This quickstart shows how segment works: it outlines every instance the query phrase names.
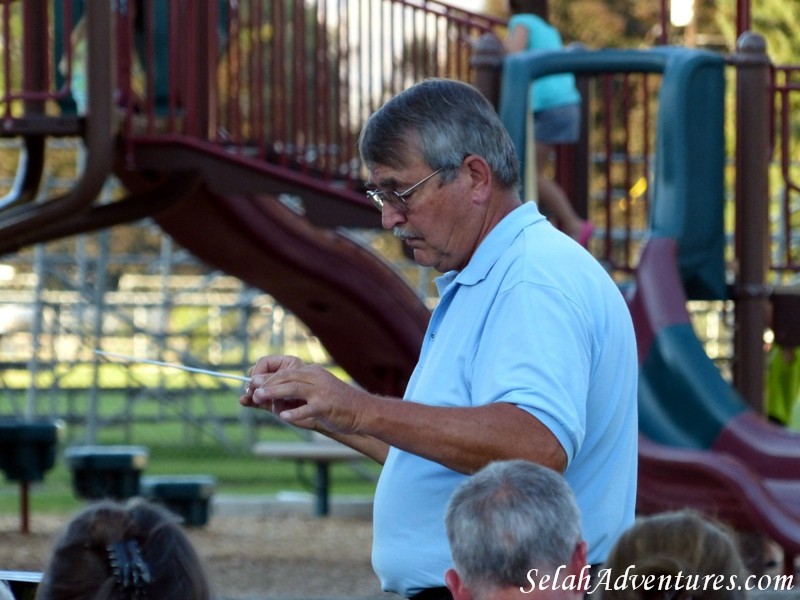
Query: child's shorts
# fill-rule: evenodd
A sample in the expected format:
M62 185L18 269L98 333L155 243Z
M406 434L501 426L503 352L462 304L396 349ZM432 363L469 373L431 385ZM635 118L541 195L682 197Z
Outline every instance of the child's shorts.
M536 141L545 144L558 144L575 143L578 139L580 131L580 104L572 104L534 112L534 136Z

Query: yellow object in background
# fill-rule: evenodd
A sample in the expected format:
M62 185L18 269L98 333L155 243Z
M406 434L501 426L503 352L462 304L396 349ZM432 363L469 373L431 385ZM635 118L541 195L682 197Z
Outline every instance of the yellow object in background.
M800 431L800 408L797 403L800 398L800 351L796 348L790 348L773 345L768 354L766 405L767 416L786 425L793 430Z

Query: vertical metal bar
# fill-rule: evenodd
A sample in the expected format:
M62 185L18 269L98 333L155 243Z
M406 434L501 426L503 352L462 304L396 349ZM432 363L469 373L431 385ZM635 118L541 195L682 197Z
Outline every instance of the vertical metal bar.
M604 169L604 176L606 184L604 201L606 221L608 229L608 234L605 239L604 256L613 262L613 241L612 236L614 224L612 208L614 183L612 170L613 154L613 140L612 136L613 124L613 113L612 109L614 80L612 74L602 75L603 89L602 107L603 111L603 153L605 158Z
M769 222L768 209L769 125L767 121L769 96L769 62L764 38L758 34L746 33L738 41L735 59L737 66L736 101L736 230L735 251L738 267L735 312L737 326L734 333L734 350L733 378L736 386L750 405L761 414L763 408L763 396L765 359L763 337L767 322L768 297L765 287L765 276L768 264Z
M28 97L25 101L25 115L43 114L45 108L44 93L48 91L48 57L49 45L47 41L48 23L47 0L27 0L22 4L23 12L23 53L22 57L23 71L23 97ZM7 48L6 55L10 53Z
M254 53L255 85L256 94L253 94L255 105L254 121L256 129L255 137L259 158L264 158L266 145L265 128L265 108L266 100L265 96L264 55L263 29L262 24L268 22L264 20L263 0L258 0L254 14L253 32L254 42L253 55Z
M184 19L179 11L180 5L176 2L171 2L169 6L169 71L170 75L169 80L169 98L168 127L171 132L176 132L176 118L177 110L181 95L182 79L182 75L183 69L180 69L180 54L182 46L183 34L179 25Z
M241 5L237 3L230 7L228 46L228 79L227 84L228 92L227 97L228 133L232 141L237 145L241 145L242 141L240 99L242 79L244 75L242 65L243 55L241 45Z
M62 31L57 31L53 34L56 40L61 39L62 53L61 62L58 66L59 70L63 67L62 74L64 78L64 83L62 87L58 92L59 98L69 98L72 77L73 61L73 51L71 35L74 26L73 21L73 4L72 0L66 0L63 4L63 9L61 27Z
M98 234L99 249L95 265L95 277L93 295L93 309L94 313L93 326L94 348L100 347L100 341L103 336L103 326L105 310L105 301L107 268L110 249L110 229L105 229ZM94 364L92 385L89 390L86 426L86 443L95 444L97 440L100 406L100 380L99 365L96 359Z
M320 517L328 516L330 510L329 503L329 489L330 485L329 468L329 463L323 460L317 460L316 465L315 492L316 492L316 515Z
M275 3L276 9L273 22L278 26L274 27L275 43L274 61L275 83L272 90L276 97L275 110L275 134L275 140L279 145L280 161L283 165L287 164L287 148L289 144L288 135L288 116L287 105L288 101L286 97L289 86L286 76L285 66L290 57L285 48L285 33L288 28L285 22L285 3L279 0Z
M3 98L4 104L4 118L11 118L12 114L11 105L11 97L12 93L11 86L12 79L11 72L11 57L14 45L10 27L11 13L11 6L9 2L4 2L2 5L3 31L3 38L5 45L5 50L3 54L4 90Z
M737 0L736 4L737 6L736 22L737 28L737 40L746 32L748 32L751 28L751 7L750 0Z
M781 173L784 180L781 213L783 228L784 261L787 268L792 264L792 239L791 208L790 204L792 187L790 183L791 176L790 171L791 166L790 149L790 103L788 91L788 86L778 86L777 78L779 70L775 69L772 73L772 87L775 91L774 95L780 98L781 109L780 114L780 129L781 133L780 156ZM783 71L785 84L789 76L788 72Z
M647 74L643 74L643 91L642 95L643 109L643 124L642 128L643 132L643 175L646 179L649 182L651 141L651 129L650 122L651 118L650 109L650 98L651 94L650 87L650 76ZM651 192L649 184L645 188L643 196L645 204L645 214L649 214L650 201L649 201Z
M308 119L306 81L306 64L305 21L304 17L305 11L305 3L294 3L293 8L293 46L292 50L293 60L293 99L291 104L295 126L295 134L292 141L294 148L294 157L301 160L302 170L306 170L306 165L304 161L305 145L308 139Z
M555 172L556 180L565 192L578 215L585 219L590 218L589 211L589 204L588 185L590 168L589 145L589 126L590 112L589 107L592 101L589 75L575 74L576 85L582 99L580 107L580 125L578 139L575 144L557 146L556 153ZM472 62L476 83L480 75Z
M216 81L215 67L216 63L216 53L214 49L214 41L216 37L216 24L215 20L216 12L213 7L217 6L215 2L209 2L211 8L203 1L199 6L195 6L196 26L193 37L195 41L196 53L187 57L197 62L191 68L192 62L187 60L186 66L191 70L196 70L196 77L194 91L196 104L195 105L197 135L203 140L212 140L215 132L211 129L213 104L212 99L213 94L212 90Z
M330 161L328 132L330 125L335 119L335 113L330 110L334 107L331 101L330 60L330 51L327 34L329 25L326 0L320 0L317 4L316 30L317 50L315 64L319 74L314 78L315 86L315 99L317 107L316 142L316 158L318 166L322 171L326 180L330 180L332 175Z
M44 293L44 283L46 278L44 248L40 243L34 250L34 272L36 276L36 281L34 290L33 319L31 326L31 334L32 346L27 368L30 380L26 392L25 420L33 420L37 413L37 380L43 323Z
M365 112L372 112L373 96L373 73L372 64L373 52L369 52L372 34L371 29L372 17L371 4L370 0L361 0L359 7L359 27L361 31L358 43L359 45L357 50L361 72L361 81L366 83L360 86L359 91L360 96L366 94L366 102L369 107L367 111L360 111L359 118L362 122L366 116Z
M269 46L268 51L270 59L270 75L269 79L270 83L268 90L270 106L270 134L272 135L267 136L272 150L276 150L276 143L280 138L278 128L280 127L279 112L279 96L280 90L278 86L279 80L278 66L282 57L280 54L278 36L282 33L274 27L270 31ZM267 19L272 23L279 23L279 18L278 9L275 2L270 2L271 9ZM281 3L277 3L278 8Z
M791 76L800 74L800 67L783 65L772 69L772 86L774 96L780 98L780 105L779 122L777 127L780 131L780 166L783 179L782 204L781 208L783 229L781 233L783 246L784 264L772 266L785 270L797 271L799 266L794 257L796 253L793 247L792 228L792 210L791 201L794 194L800 193L800 184L793 176L792 169L794 156L792 152L792 92L800 92L800 82L794 82Z
M183 23L182 27L184 28L182 50L177 63L178 73L183 73L184 86L181 101L185 111L185 120L184 131L192 137L198 137L200 132L198 113L198 99L196 95L198 86L197 65L197 58L199 50L197 8L196 0L187 2L184 6ZM192 65L189 69L190 60Z
M29 521L30 521L29 516L30 513L29 508L30 504L29 495L29 483L26 479L20 482L20 499L21 533L26 535L30 532Z
M116 44L115 49L117 77L117 96L115 100L116 104L122 107L126 115L126 130L129 134L132 130L132 116L135 103L132 81L133 73L132 63L133 53L133 21L131 13L132 5L122 1L118 6L118 10L114 14L113 23L116 29Z
M217 2L211 0L208 4L205 21L205 38L208 42L204 46L205 63L204 68L205 112L205 121L204 125L205 139L216 141L219 127L218 112L219 99L218 88L217 63L219 55L219 30L220 16Z
M670 0L660 0L660 33L656 42L660 45L666 45L669 43L670 23L671 19Z
M630 74L624 74L623 79L622 93L623 109L623 139L624 155L623 162L623 186L625 197L625 209L623 214L625 235L624 240L623 253L624 265L630 265L630 245L632 225L632 199L630 192L632 185L631 138L632 120L631 101L632 86Z
M394 44L397 42L394 35L388 35L384 36L378 36L378 42L375 54L378 58L378 62L382 71L385 75L386 86L393 91L400 85L397 79L399 70L396 68L395 61L391 59L394 55ZM390 2L388 6L381 2L380 27L382 31L395 31L394 5ZM402 32L397 38L400 40L404 39Z
M352 163L350 159L354 154L355 141L353 136L351 124L351 117L354 103L357 107L357 99L350 93L350 74L352 69L350 41L349 37L351 25L351 0L344 0L344 6L340 8L340 32L339 36L340 56L344 57L344 68L340 68L340 93L341 103L340 132L339 145L343 153L340 163L346 168L347 175L351 176Z
M158 67L156 64L155 39L155 25L156 19L155 14L154 0L148 0L145 4L145 10L143 24L145 30L141 33L144 37L144 44L145 56L143 56L145 72L145 88L146 92L145 105L145 109L147 117L147 131L150 135L155 131L156 103L156 79L155 72ZM129 138L131 133L129 130L127 138Z

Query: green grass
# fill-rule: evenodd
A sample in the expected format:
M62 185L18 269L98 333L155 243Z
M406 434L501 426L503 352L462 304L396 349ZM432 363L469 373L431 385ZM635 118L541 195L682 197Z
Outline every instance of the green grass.
M217 479L216 493L239 495L273 495L282 491L311 491L310 483L314 476L313 465L307 463L299 465L291 461L268 460L251 456L245 452L233 453L220 449L206 446L198 448L166 446L162 447L148 447L150 457L142 475L191 475L195 474L212 475ZM58 456L54 467L45 474L43 481L31 484L29 496L31 513L63 513L72 512L84 502L75 496L72 487L72 474L61 451ZM374 491L374 479L378 471L378 466L366 461L357 470L347 464L334 464L331 469L331 494L371 496ZM18 483L5 481L0 487L0 514L18 513L20 506L20 487Z
M250 431L240 421L242 414L235 394L217 390L183 390L175 394L146 395L132 399L116 393L102 395L99 403L96 444L139 445L148 448L148 462L141 475L212 475L217 479L216 494L273 495L283 491L311 491L315 465L253 457L249 451L250 443L257 441L302 439L302 432L261 419ZM31 513L71 513L85 502L75 496L72 487L72 475L63 453L68 446L84 444L89 431L82 419L89 409L87 395L59 395L47 401L48 414L65 417L70 424L62 427L55 465L45 473L43 481L31 484L29 496ZM366 460L356 466L338 463L331 466L331 494L372 496L379 466ZM18 513L20 508L19 483L6 481L0 485L0 514ZM134 419L127 425L117 421L127 410ZM13 413L0 397L0 416Z

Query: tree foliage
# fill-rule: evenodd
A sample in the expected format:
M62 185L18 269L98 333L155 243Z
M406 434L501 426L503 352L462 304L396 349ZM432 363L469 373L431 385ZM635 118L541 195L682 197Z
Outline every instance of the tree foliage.
M657 43L661 32L661 0L550 0L551 21L561 32L565 43L579 42L590 48L648 47ZM752 30L765 36L770 56L776 64L796 63L800 54L800 0L751 0ZM734 51L736 44L737 0L694 0L696 43ZM484 9L489 15L508 17L506 0L485 0ZM687 41L684 30L678 28L670 28L669 43L681 44Z

